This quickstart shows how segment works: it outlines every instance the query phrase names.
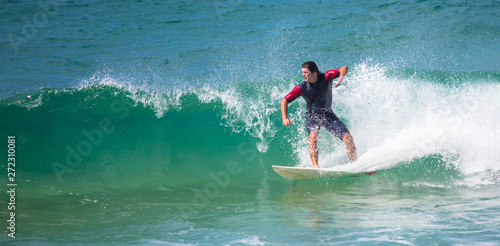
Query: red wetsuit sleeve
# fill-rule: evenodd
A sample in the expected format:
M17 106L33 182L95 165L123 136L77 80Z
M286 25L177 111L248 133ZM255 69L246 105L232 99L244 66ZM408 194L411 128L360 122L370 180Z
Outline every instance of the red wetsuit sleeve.
M331 82L333 79L338 77L339 75L339 69L341 68L338 68L334 70L330 70L326 72L325 71L325 76L328 81Z
M285 96L285 98L289 103L293 101L300 96L302 96L302 92L299 85L297 85L290 93Z

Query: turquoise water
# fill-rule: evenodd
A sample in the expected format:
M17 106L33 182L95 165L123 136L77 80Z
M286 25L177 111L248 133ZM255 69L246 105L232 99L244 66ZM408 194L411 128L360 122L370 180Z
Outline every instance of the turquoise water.
M0 152L4 154L1 175L0 217L4 223L0 245L64 245L85 244L108 245L258 245L262 244L295 245L497 245L500 240L500 128L500 66L499 62L500 2L444 1L363 2L287 1L92 1L52 1L6 1L0 9L0 61L0 137L4 139ZM281 177L272 170L271 165L309 166L307 134L304 125L305 102L299 99L290 105L291 128L282 126L279 102L301 80L300 65L306 60L315 60L322 71L347 65L350 70L342 85L333 91L333 109L349 128L358 147L359 161L348 168L359 171L378 170L377 176L348 177L292 182ZM343 143L322 131L319 142L320 167L336 168L348 162ZM10 212L15 212L15 238L9 237L11 220ZM14 151L16 164L14 170L8 168L8 153ZM12 199L9 190L15 186L15 209L9 209ZM9 139L15 139L15 148L9 147ZM14 182L8 179L15 172Z

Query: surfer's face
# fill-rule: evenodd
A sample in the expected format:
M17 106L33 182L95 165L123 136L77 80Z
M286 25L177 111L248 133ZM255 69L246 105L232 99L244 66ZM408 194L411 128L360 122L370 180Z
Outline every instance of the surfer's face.
M302 68L302 75L305 81L311 83L313 83L317 81L317 73L311 73L309 69L307 68Z

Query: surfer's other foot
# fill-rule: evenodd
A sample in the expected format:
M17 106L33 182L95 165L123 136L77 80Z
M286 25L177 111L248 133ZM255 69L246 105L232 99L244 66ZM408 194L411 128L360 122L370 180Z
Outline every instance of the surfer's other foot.
M366 172L363 174L370 176L374 176L379 173L375 171L372 172Z

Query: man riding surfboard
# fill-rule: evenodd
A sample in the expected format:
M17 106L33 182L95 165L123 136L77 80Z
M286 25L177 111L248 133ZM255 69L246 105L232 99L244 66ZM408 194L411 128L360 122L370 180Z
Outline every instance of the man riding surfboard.
M317 145L320 127L325 127L328 131L341 140L346 144L346 148L347 156L351 163L357 161L357 152L353 138L345 125L333 112L331 108L332 104L332 83L333 79L338 78L335 87L339 86L348 71L348 67L344 66L333 70L329 70L324 73L320 72L316 64L312 60L302 64L302 76L304 80L301 84L297 85L290 93L285 96L281 102L281 108L283 125L289 127L292 121L287 115L288 109L288 104L292 102L297 98L301 96L305 99L307 104L305 120L307 129L309 136L309 154L314 168L319 168L318 162L319 156Z

